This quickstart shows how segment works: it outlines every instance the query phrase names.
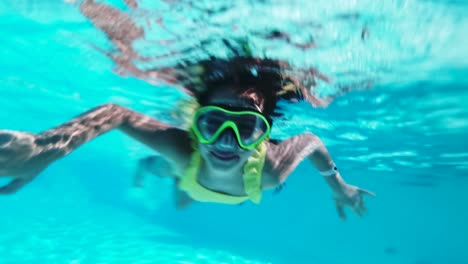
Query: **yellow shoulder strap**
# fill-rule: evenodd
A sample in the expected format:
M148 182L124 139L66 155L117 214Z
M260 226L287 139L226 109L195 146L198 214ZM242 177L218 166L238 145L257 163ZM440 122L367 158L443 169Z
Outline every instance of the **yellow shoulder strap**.
M262 198L262 173L264 165L266 154L266 144L263 140L255 149L253 154L248 160L244 166L243 171L244 187L245 191L248 196L254 203L259 204Z

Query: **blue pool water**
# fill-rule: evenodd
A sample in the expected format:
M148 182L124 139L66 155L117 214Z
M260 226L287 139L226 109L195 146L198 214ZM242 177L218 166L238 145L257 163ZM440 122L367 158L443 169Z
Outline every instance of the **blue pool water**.
M137 160L151 153L148 149L117 132L111 132L93 141L51 166L26 187L14 195L0 197L0 263L312 263L337 264L346 263L467 264L468 212L468 106L468 39L466 35L468 3L459 1L338 1L240 1L227 5L230 11L221 17L208 17L196 7L219 8L220 2L201 1L194 6L189 1L175 1L172 7L165 1L140 1L143 12L129 11L122 1L104 1L136 16L164 16L172 30L189 34L188 29L176 24L183 13L185 18L202 17L206 23L235 23L242 33L256 32L266 25L273 25L290 33L297 42L310 41L310 33L318 44L316 49L303 51L276 41L269 42L250 36L258 52L292 61L298 65L313 65L343 85L372 79L372 89L359 89L337 97L328 108L314 108L302 103L288 106L289 120L279 122L272 135L282 138L310 130L322 138L347 181L371 190L378 195L368 201L369 214L360 219L348 211L348 219L345 223L337 217L328 187L311 165L305 162L291 175L285 188L279 195L267 192L261 205L228 206L212 204L197 204L184 211L175 211L171 198L171 182L153 178L145 192L136 192L129 188ZM59 1L6 0L0 3L0 128L37 132L53 127L99 104L113 102L164 119L175 105L181 94L167 85L156 86L131 77L124 78L113 73L114 64L89 44L112 50L106 38L81 15L75 5ZM235 34L223 27L207 27L200 38L210 34ZM146 53L162 52L143 42L139 44ZM321 93L334 93L334 86L322 83ZM369 31L365 39L360 38L363 28ZM0 185L8 182L0 177Z

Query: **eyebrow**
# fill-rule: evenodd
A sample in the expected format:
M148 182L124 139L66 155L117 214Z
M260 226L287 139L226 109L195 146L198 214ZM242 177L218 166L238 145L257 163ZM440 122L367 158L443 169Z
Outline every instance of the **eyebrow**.
M237 100L234 100L233 103L226 99L217 101L215 99L213 103L209 102L207 104L219 106L224 108L229 109L236 111L240 111L248 109L258 113L262 114L262 108L255 103L255 102L256 101L249 97L238 97Z
M223 103L219 104L211 104L213 105L221 107L228 110L237 111L243 111L248 110L262 114L261 110L258 106L248 105L238 106L240 105L234 105L227 103Z

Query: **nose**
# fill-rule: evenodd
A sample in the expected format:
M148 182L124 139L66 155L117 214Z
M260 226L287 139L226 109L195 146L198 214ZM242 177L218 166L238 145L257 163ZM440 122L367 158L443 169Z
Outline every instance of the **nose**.
M226 130L222 132L218 138L215 143L215 145L218 150L225 151L233 151L237 149L238 147L237 140L234 132L231 128L227 128Z

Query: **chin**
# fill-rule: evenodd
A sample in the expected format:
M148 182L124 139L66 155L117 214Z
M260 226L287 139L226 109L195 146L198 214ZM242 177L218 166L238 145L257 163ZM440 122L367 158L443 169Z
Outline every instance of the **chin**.
M210 155L204 159L210 164L213 169L217 170L224 171L236 168L242 164L241 158L238 156L232 159L228 160L223 160L216 157L210 154L208 154Z

